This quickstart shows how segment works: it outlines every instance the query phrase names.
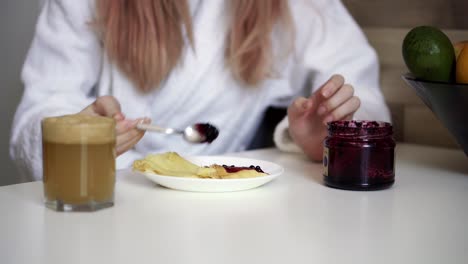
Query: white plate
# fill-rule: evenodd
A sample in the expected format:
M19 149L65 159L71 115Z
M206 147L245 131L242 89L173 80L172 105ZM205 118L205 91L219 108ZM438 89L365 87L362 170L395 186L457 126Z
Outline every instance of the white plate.
M176 177L144 172L134 171L145 176L152 181L158 184L168 188L185 191L200 192L226 192L246 190L258 187L271 181L283 173L284 169L280 166L274 163L266 161L246 158L219 156L195 156L193 157L186 157L186 159L200 166L208 166L214 164L224 165L247 166L253 165L256 166L260 166L264 172L268 173L269 175L260 177L236 179L212 179L190 178Z

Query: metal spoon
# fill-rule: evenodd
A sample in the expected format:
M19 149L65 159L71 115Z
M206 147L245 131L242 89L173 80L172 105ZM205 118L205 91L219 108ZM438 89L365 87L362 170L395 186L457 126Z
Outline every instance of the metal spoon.
M156 132L167 134L182 134L185 140L192 143L210 143L216 139L220 131L214 126L208 123L197 123L191 126L186 127L184 130L179 130L171 128L166 128L151 124L145 124L141 123L137 125L137 129Z

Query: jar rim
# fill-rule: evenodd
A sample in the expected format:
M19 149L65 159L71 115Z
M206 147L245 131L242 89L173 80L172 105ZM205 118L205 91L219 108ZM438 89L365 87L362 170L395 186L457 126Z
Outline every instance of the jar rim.
M337 121L328 122L327 126L329 135L342 136L389 136L393 134L393 128L391 123L382 121L364 120L341 120Z

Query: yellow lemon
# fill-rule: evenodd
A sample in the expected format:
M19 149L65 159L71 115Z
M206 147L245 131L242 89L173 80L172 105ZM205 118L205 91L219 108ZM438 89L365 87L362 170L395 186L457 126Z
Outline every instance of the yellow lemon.
M465 45L458 56L456 64L456 81L457 83L461 83L468 84L468 45Z

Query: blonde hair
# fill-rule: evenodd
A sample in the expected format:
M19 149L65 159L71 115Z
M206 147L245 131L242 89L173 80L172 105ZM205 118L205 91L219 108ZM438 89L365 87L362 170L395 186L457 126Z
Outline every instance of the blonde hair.
M118 65L119 69L142 91L148 91L157 86L165 79L173 68L178 64L185 45L184 35L186 35L193 48L194 40L190 10L187 0L97 0L97 16L95 23L102 34L104 47L110 60ZM275 25L279 23L291 29L292 21L287 0L230 0L230 24L226 40L225 60L234 77L245 84L254 86L258 84L270 75L273 65L273 50L271 36Z

